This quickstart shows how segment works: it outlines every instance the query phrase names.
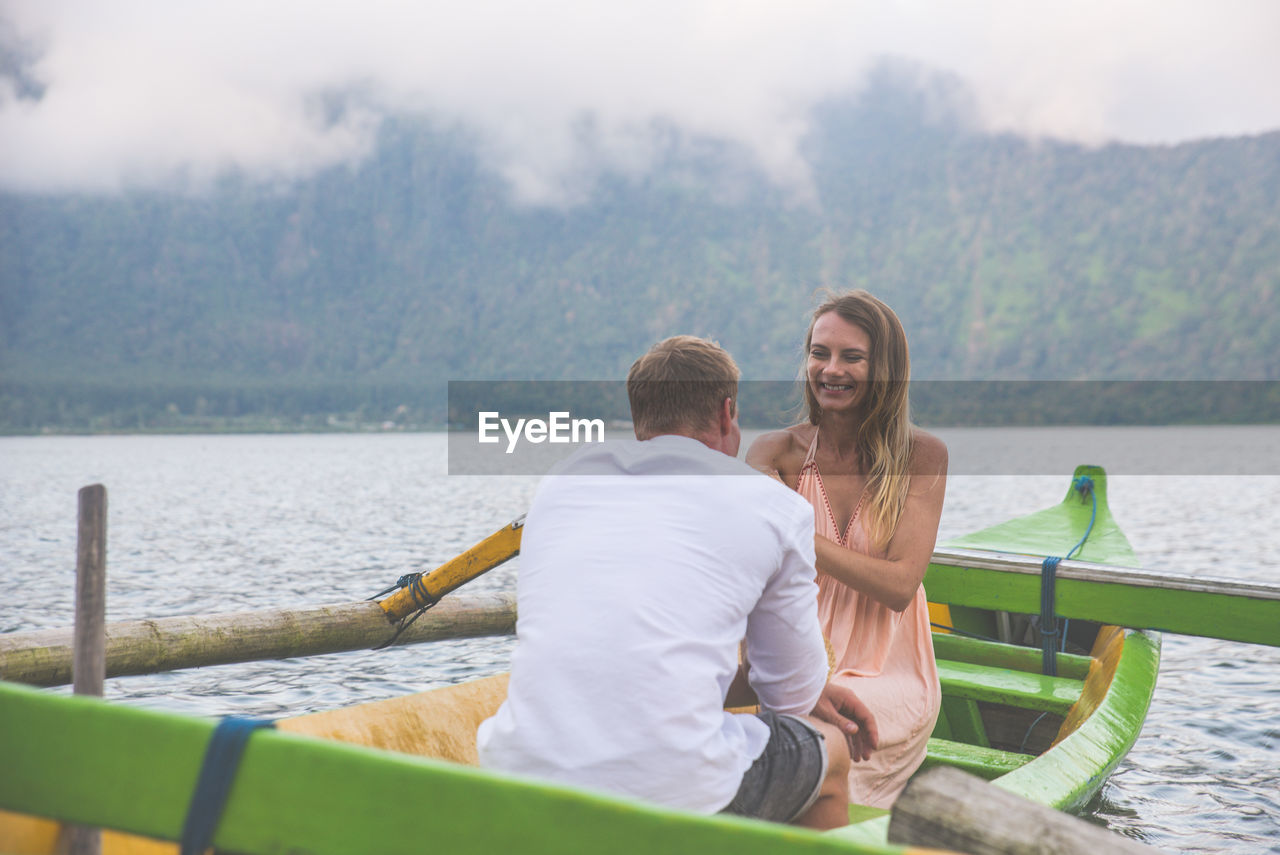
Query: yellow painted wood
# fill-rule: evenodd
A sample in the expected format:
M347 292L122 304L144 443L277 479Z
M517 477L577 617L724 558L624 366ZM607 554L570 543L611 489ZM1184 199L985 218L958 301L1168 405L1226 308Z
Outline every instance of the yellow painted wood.
M950 633L953 626L951 611L949 605L945 603L940 603L928 602L928 609L929 620L933 626L933 631L940 633Z
M524 518L520 517L461 554L420 578L417 582L382 600L379 604L391 620L401 620L467 582L498 566L519 554Z
M21 855L40 855L53 852L58 840L60 825L54 821L0 810L0 853L21 853Z
M278 730L303 734L475 766L478 762L475 737L479 724L494 714L506 695L508 674L494 676L396 698L279 720L276 724Z
M1116 672L1125 643L1125 634L1122 628L1115 626L1105 626L1100 628L1091 652L1093 659L1080 697L1065 717L1053 744L1056 745L1076 730L1092 715L1107 693Z
M66 851L62 824L54 820L0 811L0 852L9 855L63 855ZM101 855L174 855L180 850L177 844L151 838L127 834L104 828L101 833Z

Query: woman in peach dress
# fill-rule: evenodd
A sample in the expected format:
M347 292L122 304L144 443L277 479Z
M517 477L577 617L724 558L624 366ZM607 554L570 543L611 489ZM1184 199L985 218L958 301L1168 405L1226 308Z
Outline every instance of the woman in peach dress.
M805 343L805 400L808 422L760 436L748 451L747 462L779 478L814 505L820 618L835 655L833 681L850 687L877 717L880 744L869 760L854 764L849 777L852 802L889 808L922 761L940 707L940 690L922 581L934 547L943 503L948 455L942 441L910 424L908 399L909 357L905 334L894 311L863 290L827 300L815 310Z

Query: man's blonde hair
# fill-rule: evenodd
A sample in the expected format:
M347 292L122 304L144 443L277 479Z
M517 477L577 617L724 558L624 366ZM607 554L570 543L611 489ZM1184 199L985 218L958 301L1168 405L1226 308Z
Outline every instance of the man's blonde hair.
M715 342L687 335L669 337L656 344L633 364L627 377L627 391L637 438L642 439L673 433L690 435L715 427L721 403L730 398L735 412L740 372L732 357Z

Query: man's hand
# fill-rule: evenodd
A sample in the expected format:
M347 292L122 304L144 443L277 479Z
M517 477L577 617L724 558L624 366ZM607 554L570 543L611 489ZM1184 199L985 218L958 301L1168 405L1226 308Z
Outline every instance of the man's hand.
M825 686L820 699L810 715L835 726L846 736L851 760L858 762L868 759L878 744L878 732L874 717L865 704L848 688L829 682Z

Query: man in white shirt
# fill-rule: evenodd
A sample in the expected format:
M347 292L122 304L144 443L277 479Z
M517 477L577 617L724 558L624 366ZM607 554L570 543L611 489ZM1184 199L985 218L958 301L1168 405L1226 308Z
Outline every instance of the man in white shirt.
M736 407L738 369L726 352L707 340L680 336L659 343L633 365L627 383L637 441L585 446L543 480L526 518L518 590L519 617L508 699L478 730L479 759L487 767L604 790L704 813L727 812L830 829L847 823L849 761L868 757L877 737L870 713L849 691L826 684L827 658L817 616L812 508L797 494L736 459L740 438ZM727 712L725 708L759 702L757 715ZM738 665L739 645L745 638L748 668Z

